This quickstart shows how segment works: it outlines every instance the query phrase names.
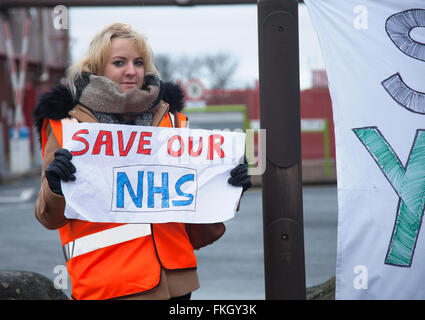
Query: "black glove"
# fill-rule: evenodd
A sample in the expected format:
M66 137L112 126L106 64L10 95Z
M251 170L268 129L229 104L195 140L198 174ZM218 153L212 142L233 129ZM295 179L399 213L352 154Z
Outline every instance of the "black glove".
M45 170L45 176L48 182L50 188L54 193L62 195L61 184L60 180L67 182L70 180L74 182L76 178L74 174L76 170L75 166L71 163L72 155L67 149L58 149L55 153L55 157L54 159Z
M244 192L249 188L252 186L251 178L248 174L248 164L246 158L245 158L243 164L239 164L230 172L231 176L232 177L228 179L228 183L234 186L240 186L243 188L243 192Z

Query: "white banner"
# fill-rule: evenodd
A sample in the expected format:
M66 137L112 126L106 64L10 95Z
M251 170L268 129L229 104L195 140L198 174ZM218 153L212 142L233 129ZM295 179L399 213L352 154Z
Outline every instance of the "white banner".
M73 154L72 162L77 169L75 182L61 182L62 190L66 200L65 217L97 222L138 223L160 223L169 222L210 223L224 221L233 217L241 195L242 187L232 187L227 181L231 171L243 157L245 145L245 133L181 128L182 129L122 125L81 123L63 125L63 146Z
M425 77L425 32L425 12L423 0L391 0L369 1L347 0L305 0L322 47L333 105L335 127L339 209L336 278L336 299L425 299L425 236L421 226L425 202Z

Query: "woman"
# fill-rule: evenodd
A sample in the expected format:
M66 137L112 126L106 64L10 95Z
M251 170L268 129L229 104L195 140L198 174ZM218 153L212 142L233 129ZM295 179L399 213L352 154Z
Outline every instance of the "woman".
M68 218L64 217L65 200L61 189L61 181L74 181L76 169L71 162L72 156L68 150L62 148L62 123L67 121L159 126L168 127L183 127L188 119L179 112L183 107L183 93L176 84L162 82L153 63L153 54L144 36L125 24L115 23L102 29L92 40L85 58L68 70L68 84L57 86L42 96L33 113L43 148L42 183L35 209L35 215L39 222L48 229L59 229L62 244L71 281L73 299L190 299L191 292L199 287L194 249L185 225L181 223L145 224L96 223ZM233 168L229 182L235 186L242 186L244 191L251 186L246 163Z

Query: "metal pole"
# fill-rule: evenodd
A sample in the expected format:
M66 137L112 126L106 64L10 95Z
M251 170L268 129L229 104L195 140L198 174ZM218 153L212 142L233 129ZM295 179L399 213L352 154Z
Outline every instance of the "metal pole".
M0 8L23 7L36 7L40 6L47 7L53 7L58 5L82 7L91 6L141 6L139 7L148 6L183 6L206 5L228 5L251 4L256 4L256 0L0 0Z
M298 19L298 2L294 0L258 0L259 63L260 113L261 128L267 131L266 170L262 177L263 197L263 215L265 282L266 299L306 299L303 219L302 198L300 106L299 62Z
M187 6L210 5L232 5L253 4L257 4L257 0L0 0L0 8L27 7L53 7L59 5L78 7L95 6L141 6L139 7L148 6ZM303 2L303 0L298 0L299 2Z

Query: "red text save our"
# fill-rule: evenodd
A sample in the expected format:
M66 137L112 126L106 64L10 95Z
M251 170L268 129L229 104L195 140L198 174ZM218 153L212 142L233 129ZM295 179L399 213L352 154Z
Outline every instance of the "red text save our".
M115 131L103 130L99 130L93 146L91 147L89 141L83 136L89 134L88 129L80 129L72 135L72 140L80 142L85 146L80 150L72 150L71 153L74 156L80 156L89 153L93 155L103 154L107 156L115 156L114 149L114 141L118 141L118 155L125 158L135 144L137 146L136 154L151 155L151 142L152 132L146 131L132 131L127 141L124 141L123 133L121 130ZM190 157L199 157L202 153L204 146L203 136L196 137L196 142L193 136L187 136L183 138L181 135L173 135L167 141L167 153L173 157L181 157L186 151ZM220 158L224 158L225 155L222 146L224 142L224 137L219 134L211 134L206 139L207 149L206 156L207 160L213 160L215 154ZM138 140L136 138L139 132Z

